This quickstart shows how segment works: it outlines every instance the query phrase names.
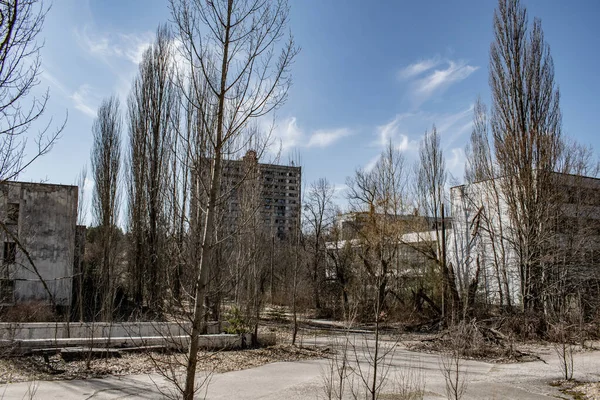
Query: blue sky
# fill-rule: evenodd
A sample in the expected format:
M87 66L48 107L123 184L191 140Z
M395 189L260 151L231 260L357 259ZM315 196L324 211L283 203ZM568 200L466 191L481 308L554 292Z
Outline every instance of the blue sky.
M464 150L471 128L472 106L478 95L489 104L488 71L488 52L492 36L493 0L415 1L314 0L292 0L290 28L301 51L293 66L293 83L287 103L277 112L275 133L283 148L282 160L287 161L294 150L301 156L305 185L323 176L341 189L346 179L357 168L371 165L388 139L404 151L409 162L415 161L419 139L435 123L441 135L449 169L458 182L462 182ZM167 0L55 0L42 32L45 43L42 53L42 73L40 89L49 88L52 97L46 114L60 120L68 110L68 122L61 138L50 154L37 162L20 176L20 180L73 184L81 168L87 163L92 140L91 128L96 109L103 98L115 94L120 97L124 112L127 93L143 50L152 41L156 27L170 20ZM600 54L598 50L600 2L580 0L569 1L523 0L531 18L539 16L555 62L555 79L561 88L564 133L584 143L600 149L600 139L597 133L600 85Z

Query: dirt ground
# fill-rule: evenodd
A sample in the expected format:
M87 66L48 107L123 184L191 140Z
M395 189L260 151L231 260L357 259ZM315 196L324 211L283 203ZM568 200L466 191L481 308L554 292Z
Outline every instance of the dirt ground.
M183 369L185 364L185 355L180 353L171 353L150 352L146 353L124 353L120 358L108 358L91 360L88 370L85 360L66 362L58 354L48 357L47 361L41 356L34 356L7 358L0 359L0 384L37 380L50 380L83 379L113 375L141 374L158 372L162 371L166 373ZM198 370L219 373L250 368L278 361L295 361L309 359L322 358L327 355L322 351L308 348L300 348L285 344L265 348L231 351L209 352L201 352L198 356Z

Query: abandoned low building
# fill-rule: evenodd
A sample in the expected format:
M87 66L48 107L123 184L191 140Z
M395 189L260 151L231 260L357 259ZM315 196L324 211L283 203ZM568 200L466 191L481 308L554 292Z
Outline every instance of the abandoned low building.
M366 251L376 250L375 254L390 268L386 273L391 277L402 280L419 279L425 274L425 270L431 268L431 259L437 254L438 246L437 238L441 228L441 223L434 218L427 217L411 214L402 214L398 215L366 212L352 212L338 215L335 220L333 234L330 241L326 242L326 250L328 254L326 273L326 279L336 279L337 262L343 252L351 252L356 256L353 261L362 264ZM451 227L451 219L446 219L445 224L446 229Z
M69 306L72 302L74 265L82 259L75 253L84 246L76 246L77 239L81 240L86 231L77 227L77 214L78 188L74 186L18 182L6 182L0 185L0 239L3 244L3 255L0 273L0 301L4 305L33 301L53 302L57 306Z
M480 299L488 303L510 307L524 305L524 296L536 296L536 300L547 311L553 307L553 298L579 297L577 301L596 298L598 291L598 265L600 261L600 179L590 177L557 173L550 173L546 186L551 187L540 199L530 215L522 212L515 217L511 212L510 203L514 204L516 189L508 184L506 178L490 179L451 188L451 201L454 226L448 240L448 256L455 268L459 290L465 290L477 276ZM524 235L530 234L516 225L515 218L531 218L539 228L529 254L522 254L528 249L521 245ZM523 283L539 281L542 287L532 294L528 293Z

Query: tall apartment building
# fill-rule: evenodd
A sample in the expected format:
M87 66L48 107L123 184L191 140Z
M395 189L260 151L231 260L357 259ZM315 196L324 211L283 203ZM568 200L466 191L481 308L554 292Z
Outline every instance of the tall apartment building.
M248 222L249 217L256 218L262 232L266 235L283 239L287 238L299 228L301 208L301 166L259 163L256 152L250 149L241 160L226 160L223 168L222 193L227 199L227 205L223 209L222 221L225 229L231 231Z
M77 214L78 188L74 186L17 182L7 182L0 185L0 240L2 244L2 262L0 266L0 303L5 305L28 301L48 301L52 297L56 305L67 306L71 303L74 262L80 258L76 256L76 240L82 235L76 226Z

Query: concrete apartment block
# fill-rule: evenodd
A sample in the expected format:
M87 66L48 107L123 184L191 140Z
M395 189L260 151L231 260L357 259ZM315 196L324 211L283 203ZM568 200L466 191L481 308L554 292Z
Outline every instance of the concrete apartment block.
M234 230L247 218L243 213L242 208L249 205L248 209L258 217L263 233L269 236L284 239L294 232L300 222L301 202L301 167L292 165L283 165L259 163L256 152L251 150L240 160L226 160L223 168L222 193L230 193L227 203L227 211L224 216L224 224L229 229Z
M3 305L29 301L48 301L51 295L57 305L67 306L71 303L73 271L75 252L78 188L74 186L18 182L7 182L0 185L0 240L2 244L2 263L0 269L0 300Z

